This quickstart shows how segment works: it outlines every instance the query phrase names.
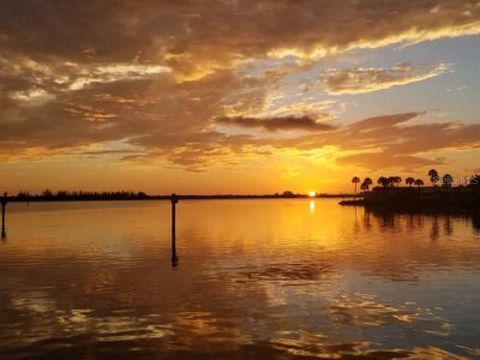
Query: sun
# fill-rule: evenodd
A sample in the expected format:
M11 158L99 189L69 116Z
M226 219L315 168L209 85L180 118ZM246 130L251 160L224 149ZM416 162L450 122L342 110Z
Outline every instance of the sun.
M312 198L316 197L317 195L318 194L314 191L310 191L309 193L308 191L308 196Z

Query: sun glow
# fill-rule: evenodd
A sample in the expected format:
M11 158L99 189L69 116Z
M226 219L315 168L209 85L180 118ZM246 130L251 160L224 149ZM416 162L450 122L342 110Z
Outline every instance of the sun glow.
M316 197L317 193L314 191L310 191L309 193L308 191L308 196L312 198Z

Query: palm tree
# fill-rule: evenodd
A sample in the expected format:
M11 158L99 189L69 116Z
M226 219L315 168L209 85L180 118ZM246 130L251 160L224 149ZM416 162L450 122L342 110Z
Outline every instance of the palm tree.
M428 173L429 178L430 176L430 180L433 186L437 184L439 180L439 176L437 170L433 169L431 169Z
M449 188L451 187L454 179L453 178L450 174L445 174L442 178L442 182L444 187Z
M373 183L372 179L368 177L366 178L365 178L361 185L360 189L364 191L368 191L370 187Z
M354 176L351 181L352 181L353 184L354 182L354 192L356 195L357 189L357 185L360 181L360 179L356 176Z
M381 176L377 181L377 183L383 187L384 188L386 188L388 186L389 182L387 178L383 176Z
M387 178L387 183L388 181L387 185L391 187L394 187L395 181L396 178L393 176L391 176Z
M369 177L368 177L364 179L363 183L366 184L367 190L368 191L370 187L373 183L372 179Z
M361 190L365 192L369 190L369 186L365 181L363 182L362 183L360 187Z
M415 179L412 177L408 177L405 179L405 183L410 187L415 184Z
M424 185L424 181L420 179L415 179L417 180L414 180L415 185L419 188Z
M393 183L398 187L401 182L402 182L402 178L399 176L394 176L393 179Z

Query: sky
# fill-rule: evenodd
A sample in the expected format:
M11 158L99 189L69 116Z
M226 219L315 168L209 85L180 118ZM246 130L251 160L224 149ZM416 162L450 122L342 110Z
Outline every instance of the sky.
M427 180L426 174L431 167L458 178L479 172L480 122L478 108L480 89L480 0L208 0L139 0L135 1L109 0L31 0L27 1L0 1L0 190L15 193L21 190L131 190L152 193L220 193L329 192L352 191L351 177L410 176Z

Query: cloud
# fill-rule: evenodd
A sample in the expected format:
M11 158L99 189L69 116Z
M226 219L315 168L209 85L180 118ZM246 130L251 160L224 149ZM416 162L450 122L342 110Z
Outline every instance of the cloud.
M480 8L470 1L446 0L439 5L434 0L415 0L403 2L305 0L297 1L229 1L215 0L211 3L192 1L80 1L41 0L37 1L5 1L0 3L0 155L4 159L38 159L52 154L68 156L78 154L78 148L117 141L135 146L139 153L129 154L131 160L158 159L193 170L206 168L216 163L235 164L242 156L271 153L275 149L294 148L300 151L333 146L342 150L335 158L351 156L367 151L376 151L387 159L401 154L403 164L423 157L422 153L450 147L457 148L472 146L478 142L478 128L460 123L412 125L406 121L417 116L402 114L371 119L333 128L329 123L316 121L340 117L335 100L313 97L306 99L302 89L296 89L294 95L276 90L277 81L326 55L339 54L350 49L376 48L391 44L404 44L480 33ZM442 67L404 63L389 69L355 68L329 73L329 89L334 93L371 91L439 75L448 69ZM287 139L256 138L219 132L214 119L222 119L223 124L270 131L306 130L308 135ZM252 77L244 68L260 63L267 69ZM360 163L360 157L351 157L351 163ZM282 70L269 71L273 63ZM95 155L114 154L107 150Z
M365 93L392 88L396 86L409 84L433 78L443 74L447 72L449 67L444 63L434 66L423 64L417 65L409 63L403 63L390 68L358 68L338 70L332 70L327 73L325 80L327 93L331 95L358 94Z
M73 91L80 90L92 84L98 84L122 81L131 81L152 78L159 75L171 73L171 69L167 66L155 65L147 65L123 63L96 64L71 62L67 61L52 60L46 63L36 61L24 56L18 56L4 57L0 56L0 76L4 79L17 80L17 86L21 85L20 80L24 80L24 85L49 87L53 91ZM31 90L36 92L45 90Z
M68 87L71 90L79 90L93 83L106 83L125 80L135 80L144 79L165 73L169 73L172 71L169 67L157 65L146 65L124 64L109 64L111 65L92 66L79 69L76 73L75 71L70 73L70 77L74 77L73 81L64 80L64 82L69 82Z
M89 1L71 0L66 7L61 1L3 2L0 6L0 30L3 52L28 53L30 57L44 61L55 57L75 62L125 63L133 60L144 64L151 63L173 67L179 79L196 80L219 70L235 67L239 62L256 58L293 56L307 60L355 48L375 48L398 43L414 43L442 38L478 34L480 29L480 9L474 1L446 0L441 3L431 0L413 0L408 3L400 2L307 0L295 1L282 0L268 1L247 0L239 2L216 0L213 5L194 1L161 1L147 0L138 2L116 1Z
M330 146L336 148L335 157L339 164L363 167L373 171L385 168L420 168L424 166L437 165L444 163L445 159L435 157L432 161L432 154L439 151L451 149L474 149L480 147L480 124L467 124L455 122L439 123L409 123L414 119L426 113L421 112L417 113L403 113L370 118L355 122L324 135L312 135L296 139L280 140L274 145L280 148L292 148L308 150Z
M173 162L188 168L205 170L209 166L218 161L233 164L244 156L251 154L274 154L294 150L298 156L325 148L325 155L333 158L340 166L356 166L375 171L383 169L404 169L412 170L430 166L437 166L447 163L448 159L433 155L437 152L450 149L474 149L480 147L480 124L421 122L410 122L421 116L426 118L424 111L416 113L402 113L368 118L322 132L315 132L295 138L262 138L247 136L229 136L218 132L205 133L201 136L192 134L181 141L187 146L176 146L172 144L176 150L171 152ZM254 118L255 127L257 121L263 121Z
M224 117L217 120L220 124L236 126L246 128L262 128L269 131L292 130L302 130L315 132L322 131L328 131L335 128L333 125L319 122L310 117L306 116L299 117L293 116L284 116L286 117L268 118L238 117Z
M32 88L32 89L21 91L13 92L9 94L10 99L19 103L24 106L31 106L33 107L40 106L50 101L55 99L55 96L49 93L42 89L38 89Z
M362 136L365 132L369 132L375 130L381 130L387 128L392 128L403 123L405 123L424 113L414 112L409 113L404 113L388 115L378 116L365 119L355 122L351 123L347 128L362 133Z

